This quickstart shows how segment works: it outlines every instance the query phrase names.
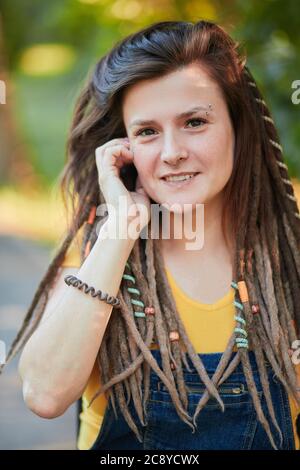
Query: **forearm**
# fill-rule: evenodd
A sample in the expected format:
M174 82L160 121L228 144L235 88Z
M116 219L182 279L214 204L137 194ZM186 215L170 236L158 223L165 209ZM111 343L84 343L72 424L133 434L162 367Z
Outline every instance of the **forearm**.
M44 323L40 325L25 346L20 361L19 370L24 383L24 397L30 407L40 407L40 402L47 402L49 408L57 409L57 414L61 414L72 403L81 396L91 372L112 311L112 305L93 297L74 287L66 285L59 303ZM115 296L118 292L127 259L134 245L134 241L130 239L103 239L103 230L101 229L99 236L90 253L75 276L89 285ZM56 414L53 410L49 415Z

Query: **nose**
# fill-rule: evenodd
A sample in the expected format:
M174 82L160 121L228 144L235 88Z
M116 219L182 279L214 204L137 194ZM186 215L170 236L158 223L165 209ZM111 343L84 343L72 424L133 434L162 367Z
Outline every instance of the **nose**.
M171 149L168 151L164 151L162 155L161 154L161 159L162 161L171 165L176 165L178 161L183 160L185 160L188 156L186 151L178 151L176 152Z

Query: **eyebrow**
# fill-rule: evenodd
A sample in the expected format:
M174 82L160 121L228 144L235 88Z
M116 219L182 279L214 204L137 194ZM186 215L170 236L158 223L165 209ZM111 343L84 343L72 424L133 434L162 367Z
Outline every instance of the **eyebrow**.
M175 116L175 120L179 120L192 115L201 110L205 110L205 111L209 110L208 106L204 106L202 105L200 106L196 106L190 109ZM135 126L142 125L150 125L155 124L155 120L146 120L138 119L133 121L129 127L129 129L130 129Z

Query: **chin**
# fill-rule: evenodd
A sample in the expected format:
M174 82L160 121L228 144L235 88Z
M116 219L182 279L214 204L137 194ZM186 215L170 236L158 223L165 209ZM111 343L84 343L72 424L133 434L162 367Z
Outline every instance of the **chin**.
M199 204L205 204L206 200L206 198L200 198L194 199L188 198L184 199L179 200L178 199L173 201L167 200L159 203L164 206L169 212L181 214L179 213L187 213L191 211L196 209L196 205Z

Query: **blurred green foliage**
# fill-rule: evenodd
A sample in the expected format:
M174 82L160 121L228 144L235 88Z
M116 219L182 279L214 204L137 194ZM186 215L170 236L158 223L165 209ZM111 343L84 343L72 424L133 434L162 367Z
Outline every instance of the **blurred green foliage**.
M299 4L298 0L193 0L189 1L177 0L54 0L49 1L23 0L1 0L0 10L3 28L4 48L9 75L14 86L14 114L28 152L25 158L29 158L37 174L47 183L51 184L63 166L65 155L65 142L75 100L86 76L97 60L120 38L155 21L170 20L182 20L197 21L203 18L216 21L242 44L247 53L249 66L260 87L277 126L291 175L300 177L300 122L299 118L300 106L292 103L292 82L300 78L300 25ZM48 72L37 74L29 61L39 61L26 53L35 46L53 44L60 45L62 53L73 57L68 66L51 70L50 58ZM62 59L63 64L69 61Z

